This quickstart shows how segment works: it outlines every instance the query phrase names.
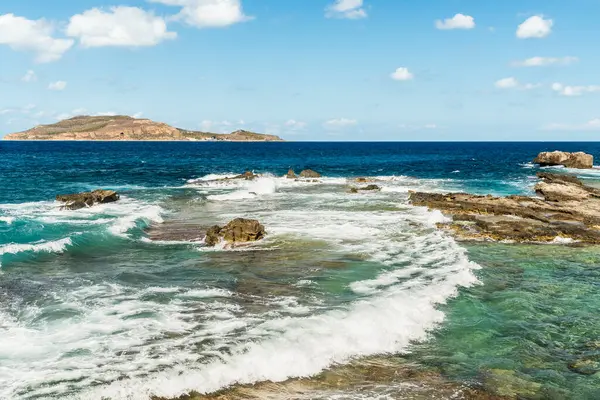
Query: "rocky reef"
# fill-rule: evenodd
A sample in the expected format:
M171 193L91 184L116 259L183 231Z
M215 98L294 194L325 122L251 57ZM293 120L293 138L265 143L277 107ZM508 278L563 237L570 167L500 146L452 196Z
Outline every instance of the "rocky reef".
M410 200L413 205L424 206L441 211L450 217L448 221L437 225L441 228L451 231L459 240L485 240L539 243L540 242L555 242L560 243L577 242L591 244L600 244L600 190L586 185L580 180L572 176L544 173L537 173L541 181L535 187L536 192L540 197L517 196L499 197L474 195L465 193L453 193L447 194L414 192L410 193Z
M73 194L57 195L56 200L65 204L62 207L63 209L76 210L92 206L98 204L110 203L119 200L120 196L116 191L99 189L91 192L86 192Z
M78 116L51 124L38 126L23 132L6 135L3 140L75 141L73 140L88 141L220 141L239 142L262 141L283 141L277 136L260 134L243 130L238 130L229 134L221 134L186 130L173 127L167 124L150 120L116 115L118 116Z
M587 169L591 169L593 166L593 156L582 152L571 153L559 151L552 152L542 152L535 158L533 162L542 166L564 166L568 168Z

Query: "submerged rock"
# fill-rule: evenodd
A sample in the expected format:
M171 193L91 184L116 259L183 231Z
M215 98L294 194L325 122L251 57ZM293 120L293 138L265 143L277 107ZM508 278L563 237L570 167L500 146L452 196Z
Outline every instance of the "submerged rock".
M582 375L593 375L600 371L600 356L595 358L586 358L574 361L567 366L572 371Z
M319 173L310 169L306 169L301 172L299 176L302 178L319 178L323 176Z
M460 239L467 240L487 240L527 242L547 242L566 243L570 240L585 243L600 243L600 190L585 185L575 177L544 173L537 175L542 181L536 186L536 190L543 198L520 196L497 197L472 195L465 193L453 193L447 194L411 192L410 197L411 204L440 210L452 217L452 221L438 224L440 228L448 229Z
M266 233L264 226L254 219L248 219L238 218L225 225L227 226L221 227L216 225L210 228L206 233L205 242L207 246L214 246L223 240L229 244L234 246L241 243L247 243L257 241L265 237Z
M588 169L593 168L593 156L582 152L571 153L558 151L552 152L542 152L534 159L534 163L538 164L541 166L557 166L561 165L569 168Z
M289 179L296 179L297 177L297 175L296 175L294 170L293 169L289 169L289 170L286 176Z
M96 204L110 203L119 200L120 196L116 191L99 189L91 192L86 192L73 194L57 195L56 198L57 201L65 203L62 207L63 209L74 210L90 207Z

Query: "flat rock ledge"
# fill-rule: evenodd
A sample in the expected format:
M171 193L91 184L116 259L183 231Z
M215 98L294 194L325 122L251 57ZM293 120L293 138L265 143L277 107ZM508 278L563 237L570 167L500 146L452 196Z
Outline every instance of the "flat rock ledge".
M63 203L62 209L72 210L76 210L93 206L97 204L103 204L117 201L120 197L116 191L99 189L91 192L86 192L73 194L57 195L56 200Z
M411 192L409 197L412 204L442 211L446 215L452 220L445 223L439 223L437 227L450 231L460 240L475 240L502 241L526 243L554 243L567 244L573 242L588 244L600 244L600 190L586 185L574 176L545 173L537 173L540 180L535 189L539 197L517 196L500 197L475 195L464 193L439 194L435 193Z

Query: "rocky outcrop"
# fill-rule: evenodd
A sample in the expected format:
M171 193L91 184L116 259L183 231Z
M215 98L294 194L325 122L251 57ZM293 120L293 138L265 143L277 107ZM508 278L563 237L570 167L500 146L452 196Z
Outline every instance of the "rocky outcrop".
M296 179L297 177L297 175L296 175L294 170L293 169L289 169L287 174L286 175L287 178L290 179Z
M232 178L225 178L228 179L234 179L253 180L259 177L257 175L250 171L247 171L242 174L239 175Z
M350 192L353 193L358 193L362 191L379 191L382 189L378 186L373 184L360 188L354 187L350 188Z
M538 164L541 166L564 166L568 168L589 169L593 167L593 156L582 152L571 153L558 151L552 152L542 152L534 159L534 163Z
M301 172L299 176L301 177L299 178L319 178L323 176L319 173L310 169L306 169Z
M57 195L56 200L60 202L65 203L62 207L63 209L74 210L90 207L96 204L101 204L115 202L120 198L117 192L110 190L103 190L99 189L91 192L86 192L74 194Z
M525 242L555 242L564 243L569 240L593 244L600 243L600 190L585 185L577 178L555 174L539 173L540 182L535 189L542 198L522 196L497 197L472 195L465 193L454 193L446 194L411 192L410 197L411 204L440 210L451 217L451 221L439 224L441 228L451 231L461 240L489 240Z
M266 233L264 226L257 221L258 220L238 218L230 222L225 227L216 226L210 227L206 234L205 240L206 246L214 246L223 241L224 241L231 246L257 241L265 237Z
M185 130L176 128L163 123L157 122L147 119L139 119L127 116L78 116L51 124L38 126L23 132L10 134L4 137L5 140L39 140L44 141L53 140L70 141L74 140L89 141L223 141L245 142L252 141L283 141L279 137L271 135L265 135L242 130L235 131L230 134L220 134Z

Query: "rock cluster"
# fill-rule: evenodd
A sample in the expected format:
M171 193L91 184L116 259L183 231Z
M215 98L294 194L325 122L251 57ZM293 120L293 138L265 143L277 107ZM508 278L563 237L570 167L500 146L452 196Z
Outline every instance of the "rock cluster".
M451 222L438 224L440 227L451 231L461 240L491 240L525 242L563 242L572 240L584 243L596 244L600 243L600 190L585 185L576 177L545 173L538 173L541 182L534 188L542 198L522 196L497 197L472 195L465 193L454 193L446 194L411 192L410 197L411 204L437 209L452 217Z
M86 192L73 194L57 195L56 200L60 202L65 203L62 207L63 209L74 210L90 207L96 204L100 204L109 203L117 201L120 197L117 192L110 190L104 190L100 189L90 192Z
M538 164L541 166L564 166L568 168L589 169L593 167L593 156L582 152L571 153L558 151L552 152L542 152L534 159L534 163Z
M232 246L245 243L257 241L265 237L266 234L264 226L256 220L250 219L237 218L226 225L227 226L221 227L216 225L210 228L206 233L205 242L207 246L214 246L223 241Z

